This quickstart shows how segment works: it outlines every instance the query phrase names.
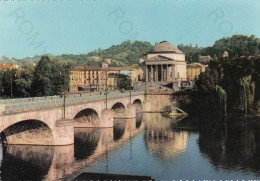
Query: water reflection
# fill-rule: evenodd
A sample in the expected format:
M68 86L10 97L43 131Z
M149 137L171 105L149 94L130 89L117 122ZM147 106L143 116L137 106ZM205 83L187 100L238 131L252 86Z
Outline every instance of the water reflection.
M139 112L136 114L136 126L137 130L141 125L143 120L143 113Z
M186 150L187 146L187 140L188 136L187 132L179 132L173 131L172 127L176 124L176 118L163 117L161 114L145 114L144 118L145 124L145 144L147 148L148 151L157 158L158 158L163 162L169 161L170 160Z
M128 120L124 119L114 119L114 124L113 128L114 138L115 141L120 139L123 135L125 131L126 125L126 121Z
M9 145L4 148L4 154L1 166L1 171L0 175L2 180L39 180L43 179L50 180L54 180L66 178L76 172L83 168L87 168L93 165L94 162L101 158L106 157L107 160L109 153L120 148L120 145L132 138L143 130L144 126L141 122L137 131L136 126L136 119L132 118L133 119L121 119L115 120L115 124L114 128L75 128L75 144L66 146L37 146L15 145Z
M74 137L75 135L75 139L74 146L75 144L74 151L76 160L77 159L83 159L88 157L91 155L92 155L96 148L100 139L101 130L100 129L82 128L74 128L74 133L75 131Z
M242 122L235 120L233 121L231 120L220 128L216 129L207 128L201 131L198 144L201 152L211 161L212 165L217 169L221 168L229 170L237 170L245 172L255 172L259 177L260 175L260 138L260 122L248 122L246 121Z
M219 172L219 169L223 170L232 176L237 174L237 171L242 171L251 176L253 171L256 176L260 177L260 157L259 153L260 143L260 123L254 122L243 122L233 121L219 128L214 127L201 130L196 136L186 131L179 131L178 126L181 125L178 118L172 118L164 117L160 114L139 114L136 119L115 119L114 128L105 128L101 129L91 128L75 128L75 145L53 147L49 146L34 146L10 145L4 148L0 174L2 180L48 180L71 179L76 177L81 170L87 171L92 169L92 167L103 167L97 171L104 172L125 174L128 170L132 174L145 175L149 175L153 176L157 179L162 179L164 175L169 175L165 180L172 178L182 178L187 175L198 176L195 178L202 178L207 170L207 176L222 176L223 172ZM143 165L147 163L151 164L153 171ZM215 169L212 169L208 162L212 164ZM192 163L191 159L197 161Z
M28 180L37 180L42 178L46 175L48 174L49 169L51 166L55 150L55 148L53 147L45 146L47 147L39 146L24 146L22 145L18 146L14 145L10 145L4 148L4 157L2 161L1 168L1 180L21 180L19 179Z

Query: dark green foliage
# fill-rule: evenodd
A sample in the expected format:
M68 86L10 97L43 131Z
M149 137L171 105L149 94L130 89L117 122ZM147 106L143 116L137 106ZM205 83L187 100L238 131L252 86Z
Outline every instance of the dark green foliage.
M224 51L227 51L229 55L229 58L238 58L242 56L255 56L260 54L260 39L255 37L254 35L249 36L251 37L235 35L231 37L222 38L222 39L216 41L213 46L205 47L206 48L198 47L199 46L193 47L191 44L189 45L178 44L178 48L185 53L186 60L188 63L197 62L199 61L199 55L210 55L213 59L217 60L222 58Z
M195 46L197 47L192 47L192 44L188 45L187 45L180 44L176 47L180 50L184 53L185 53L185 59L188 63L197 62L199 61L199 56L201 55L204 48L202 48L197 45Z
M127 88L128 90L131 84L130 79L128 75L121 74L117 74L118 79L116 80L118 80L117 85L118 88L122 90L122 89L126 90Z
M250 58L223 58L218 61L214 61L210 62L208 70L200 75L199 80L195 83L198 87L199 91L206 93L214 100L207 103L211 105L214 101L218 105L222 105L220 109L225 110L225 105L228 112L232 112L240 110L247 114L249 110L252 114L254 105L259 99L259 92L260 82L259 78L260 72L259 68L260 56ZM222 103L225 98L226 100L226 104ZM213 87L219 87L215 91ZM217 97L214 95L220 95Z
M15 81L16 92L15 96L18 97L29 97L31 95L32 91L31 86L33 79L33 77L34 65L30 63L26 63L23 67L22 65L22 70L18 71L17 70L17 75Z
M56 60L50 60L48 56L43 56L35 68L34 73L33 72L34 78L32 83L33 95L36 96L43 96L58 95L68 89L69 79L69 73L71 65L62 63Z
M15 86L14 82L16 75L16 69L9 69L5 71L0 71L0 97L12 97L15 93Z
M59 95L65 91L63 90L68 90L69 79L69 75L72 64L68 63L61 63L60 61L51 59L47 56L43 56L36 66L35 68L33 64L28 63L21 67L21 69L13 69L4 71L0 71L0 87L1 95L0 97L5 98L10 98L12 94L14 97L21 97L40 96L44 96Z
M100 49L90 52L87 54L74 55L70 54L64 54L60 56L56 57L62 60L71 62L75 65L80 66L101 66L101 63L107 59L112 59L112 63L108 66L125 66L139 63L139 59L143 57L145 53L150 50L153 46L148 42L136 41L133 42L129 41L125 41L119 45L114 45L109 48L104 50ZM92 57L99 57L100 61L97 62L92 60Z

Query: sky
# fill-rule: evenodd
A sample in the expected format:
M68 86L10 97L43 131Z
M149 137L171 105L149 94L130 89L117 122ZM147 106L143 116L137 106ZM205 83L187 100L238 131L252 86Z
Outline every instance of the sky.
M212 46L216 40L236 34L241 34L254 35L260 38L260 25L259 21L260 13L260 1L256 0L146 0L54 0L0 0L0 56L20 58L37 55L48 54L58 55L65 54L76 54L87 53L99 48L104 49L109 48L110 46L119 44L127 40L136 41L134 40L148 41L153 44L166 40L177 46L179 43L198 45L203 47L208 46Z

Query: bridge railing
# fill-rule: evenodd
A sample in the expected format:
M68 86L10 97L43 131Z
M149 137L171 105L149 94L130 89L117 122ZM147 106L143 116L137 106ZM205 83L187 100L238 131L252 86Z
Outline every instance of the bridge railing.
M24 111L29 109L46 108L56 106L62 106L64 101L62 97L60 96L51 96L47 97L42 97L34 99L19 99L12 102L14 100L9 101L7 105L6 103L0 102L0 112L7 111ZM105 100L106 94L105 96L105 92L97 92L93 93L86 93L79 95L70 95L70 96L66 98L65 103L66 101L66 105L74 104L87 102L101 100ZM129 97L130 94L129 91L122 93L119 91L114 91L112 92L108 92L108 99L112 98ZM134 91L130 93L134 96L135 95L145 94L144 93L144 91ZM26 101L22 103L22 100Z

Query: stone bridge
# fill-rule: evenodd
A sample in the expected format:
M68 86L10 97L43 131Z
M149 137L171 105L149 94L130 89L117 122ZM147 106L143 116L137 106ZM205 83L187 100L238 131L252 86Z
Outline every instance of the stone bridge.
M114 128L97 129L85 128L75 128L75 139L76 141L74 145L58 146L53 147L51 146L16 145L7 145L6 152L7 156L4 158L13 158L11 159L3 160L0 166L4 167L22 162L25 167L27 166L31 169L27 169L21 170L19 166L12 169L13 170L19 168L14 172L18 175L25 175L32 171L32 168L36 170L41 170L40 176L44 180L58 180L65 179L72 180L76 176L79 170L89 168L95 160L99 159L104 156L108 159L108 154L112 153L122 147L123 144L133 139L144 130L144 123L142 114L137 114L137 118L123 119L116 119ZM13 172L7 171L10 169L4 169L7 170L2 173L2 178L12 178L12 180L17 180L14 174L10 174ZM35 178L30 178L33 180L39 179L39 175ZM36 160L40 160L40 162L34 161ZM73 178L67 178L72 176Z
M93 93L91 94L73 95L66 97L65 102L65 120L63 112L64 99L59 96L44 97L21 99L4 100L0 102L0 132L2 138L6 144L46 145L68 145L74 143L74 127L113 127L113 118L119 118L121 119L132 118L136 116L136 112L141 110L145 98L144 91L137 91L131 92L131 98L130 96L130 92L124 92L114 91L107 94L103 92Z

